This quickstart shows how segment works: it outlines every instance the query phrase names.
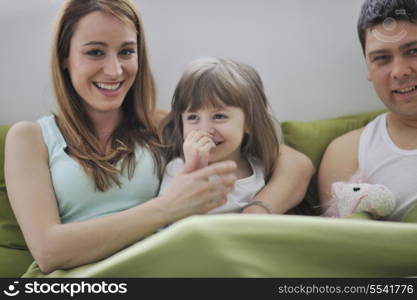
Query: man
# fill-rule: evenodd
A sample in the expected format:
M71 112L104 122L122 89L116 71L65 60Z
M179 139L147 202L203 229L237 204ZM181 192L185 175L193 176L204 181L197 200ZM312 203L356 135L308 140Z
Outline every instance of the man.
M366 0L363 5L358 24L358 32L368 70L368 80L372 83L377 94L389 112L380 116L364 128L350 132L334 140L329 146L324 154L319 173L319 182L320 200L323 208L328 207L331 196L331 183L338 181L348 181L350 177L358 171L363 181L374 184L378 183L386 186L393 192L397 202L396 208L386 219L391 220L402 220L417 203L417 21L417 0Z

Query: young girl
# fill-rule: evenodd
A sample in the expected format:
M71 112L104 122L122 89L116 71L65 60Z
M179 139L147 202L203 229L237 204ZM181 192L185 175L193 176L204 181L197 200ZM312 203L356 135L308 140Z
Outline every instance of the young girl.
M161 195L175 174L182 170L186 162L192 161L202 168L214 162L229 160L235 161L237 165L235 189L229 193L225 204L210 211L209 213L219 213L240 212L249 205L257 205L263 207L267 213L271 213L271 209L265 202L257 201L250 202L271 176L274 162L278 154L279 144L275 126L270 114L261 79L257 72L250 66L227 59L217 58L204 58L192 62L186 70L177 86L173 97L170 114L166 118L162 131L162 138L163 144L167 145L166 156L168 163L166 167L160 190Z

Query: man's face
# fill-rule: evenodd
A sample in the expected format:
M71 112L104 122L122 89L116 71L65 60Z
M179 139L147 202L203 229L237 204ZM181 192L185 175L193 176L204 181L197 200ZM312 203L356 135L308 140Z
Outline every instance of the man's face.
M400 117L411 120L417 120L417 25L409 22L401 21L390 27L381 24L372 28L367 31L365 54L368 68L368 80L372 82L375 90L379 97L389 110Z

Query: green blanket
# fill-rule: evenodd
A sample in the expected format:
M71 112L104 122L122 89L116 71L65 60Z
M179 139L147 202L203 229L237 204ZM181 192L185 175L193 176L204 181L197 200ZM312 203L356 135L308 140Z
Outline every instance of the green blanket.
M237 215L216 215L214 216L196 216L185 219L158 233L121 251L102 261L69 270L59 270L46 275L41 272L33 263L24 277L408 277L417 275L417 224L408 223L350 219L335 219L305 216Z

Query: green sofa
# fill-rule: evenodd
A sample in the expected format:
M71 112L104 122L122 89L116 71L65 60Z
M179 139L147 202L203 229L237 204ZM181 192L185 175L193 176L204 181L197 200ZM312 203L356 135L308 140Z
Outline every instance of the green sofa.
M9 201L7 196L4 178L4 149L5 137L10 126L0 126L0 277L17 277L21 276L33 259L28 250L22 234L11 209Z
M304 200L295 210L300 216L195 216L181 221L160 233L154 235L126 249L103 261L73 269L53 272L49 277L127 277L131 276L152 277L267 277L282 276L286 277L345 276L417 276L417 263L415 259L417 252L417 226L413 224L359 220L333 219L316 217L321 213L317 198L316 177L314 177ZM366 113L310 122L287 121L282 123L282 127L285 143L306 154L318 168L324 150L332 139L346 132L363 126L384 111ZM9 126L0 126L0 277L18 277L22 275L33 260L27 248L8 201L4 179L4 140ZM39 276L36 267L25 276ZM304 243L312 247L302 247ZM238 253L232 249L240 248Z

